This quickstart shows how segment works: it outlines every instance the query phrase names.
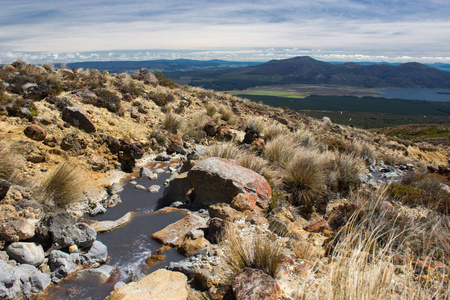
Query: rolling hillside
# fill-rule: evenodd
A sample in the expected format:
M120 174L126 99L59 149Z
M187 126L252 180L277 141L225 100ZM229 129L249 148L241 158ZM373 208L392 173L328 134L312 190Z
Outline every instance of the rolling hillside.
M410 88L414 87L431 88L450 88L450 73L419 63L406 63L395 66L384 64L363 65L354 63L334 64L319 61L307 56L280 60L273 60L260 65L216 71L204 71L192 73L190 85L219 90L245 89L246 88L264 85L297 84L325 84L367 87L399 87Z

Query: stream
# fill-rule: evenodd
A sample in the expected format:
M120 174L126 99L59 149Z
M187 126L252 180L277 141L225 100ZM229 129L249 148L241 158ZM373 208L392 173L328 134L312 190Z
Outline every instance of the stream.
M120 281L127 283L131 281L139 280L154 271L167 266L171 262L187 258L173 249L164 252L165 259L152 266L146 265L146 259L162 246L160 243L150 238L150 235L185 217L181 212L177 211L166 213L155 213L154 211L162 206L159 201L163 194L165 186L163 182L171 176L165 165L164 172L159 173L157 180L151 180L145 177L135 179L134 185L131 181L126 182L123 191L119 192L122 202L116 206L108 209L105 213L93 217L85 216L86 219L101 221L118 219L130 211L135 213L129 223L109 232L99 233L96 238L107 246L109 259L106 264L114 268L112 275L106 283L101 284L86 280L73 280L74 276L70 275L59 283L54 285L47 290L48 299L88 299L92 300L101 299L109 296L115 284ZM136 188L136 184L149 188L152 184L162 186L158 193L154 193Z

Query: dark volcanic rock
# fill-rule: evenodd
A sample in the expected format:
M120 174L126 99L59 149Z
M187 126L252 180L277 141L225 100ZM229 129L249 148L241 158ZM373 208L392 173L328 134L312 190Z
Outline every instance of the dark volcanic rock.
M4 199L8 192L10 188L11 184L10 182L2 179L0 179L0 201Z
M91 133L96 131L95 125L89 115L83 110L77 107L65 107L63 111L62 119L66 122L87 132L87 133Z

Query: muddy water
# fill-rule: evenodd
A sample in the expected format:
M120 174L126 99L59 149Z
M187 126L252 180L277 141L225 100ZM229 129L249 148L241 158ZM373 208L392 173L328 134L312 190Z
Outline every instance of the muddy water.
M151 234L184 217L181 212L157 213L152 212L161 206L159 202L164 190L164 182L171 175L167 173L161 173L156 181L145 178L136 179L137 183L147 187L156 184L161 186L159 193L151 193L146 190L141 190L129 182L124 185L124 190L119 193L123 202L115 207L110 209L104 214L88 218L99 221L118 219L130 211L136 212L129 223L110 232L97 234L97 239L104 243L108 248L109 260L107 264L115 269L114 274L107 283L101 284L90 281L79 281L69 278L54 286L48 291L49 299L103 299L110 294L115 283L119 281L129 282L141 278L157 269L165 267L172 261L178 261L186 258L173 249L163 252L166 256L164 260L150 267L145 262L147 258L151 256L152 252L160 248L161 244L150 238Z

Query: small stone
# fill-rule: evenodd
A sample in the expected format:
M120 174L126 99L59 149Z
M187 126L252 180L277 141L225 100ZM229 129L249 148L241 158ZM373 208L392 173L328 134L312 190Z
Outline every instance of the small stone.
M24 134L31 139L38 141L43 141L47 135L47 131L43 128L35 124L33 124L31 125L26 127L24 131Z
M137 181L133 180L129 182L131 185L137 185Z
M152 173L147 177L152 180L156 180L158 178L158 174L154 173Z
M148 190L149 191L152 193L158 193L161 187L158 185L153 185L149 187Z
M11 184L9 181L4 180L0 178L0 201L4 199L8 192L10 188Z
M321 232L325 229L329 229L329 226L326 220L322 219L320 219L311 222L304 226L303 230L310 232Z
M136 186L135 184L135 188L143 190L147 189L146 188L145 186L137 184Z
M71 245L69 248L69 253L73 253L78 252L78 246L76 245Z
M164 173L167 172L163 169L157 169L156 168L155 173L160 174L160 173Z
M270 276L266 274L260 269L244 268L237 274L234 280L232 288L235 296L236 300L255 300L259 299L272 300L278 300L281 295L281 290L276 281Z

